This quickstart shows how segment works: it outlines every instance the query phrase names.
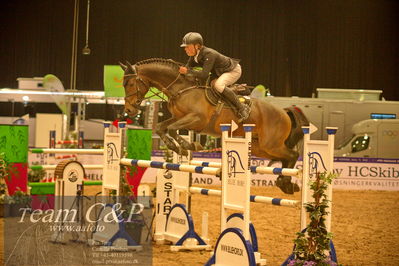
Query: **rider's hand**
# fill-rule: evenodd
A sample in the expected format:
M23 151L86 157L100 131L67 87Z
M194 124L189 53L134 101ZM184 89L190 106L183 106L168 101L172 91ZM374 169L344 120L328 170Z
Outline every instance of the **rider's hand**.
M182 74L187 74L187 68L182 66L179 68L179 72Z

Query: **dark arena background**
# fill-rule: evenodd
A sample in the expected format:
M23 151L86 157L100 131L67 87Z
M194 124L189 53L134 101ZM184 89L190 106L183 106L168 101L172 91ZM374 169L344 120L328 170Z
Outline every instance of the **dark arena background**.
M186 55L179 46L183 35L190 31L200 32L205 40L205 44L229 56L240 59L243 69L241 82L254 85L263 84L270 88L273 95L311 97L316 88L382 89L384 98L388 100L398 100L399 66L398 2L394 0L304 1L246 1L242 0L194 1L179 0L175 1L95 0L91 1L89 28L89 46L92 53L87 57L80 52L85 47L86 21L86 1L80 0L79 7L76 89L85 90L98 90L102 88L103 65L112 64L127 60L132 63L149 58L162 57L186 63ZM52 73L59 77L67 89L70 85L72 40L73 36L74 1L54 1L50 0L16 1L2 1L1 32L2 39L0 59L2 76L0 86L16 88L16 77L32 77Z
M26 144L19 134L12 149L7 146L8 136L3 128L17 126L12 123L26 114L38 121L40 114L62 115L60 109L49 96L46 101L20 100L21 95L7 94L8 89L19 90L18 78L43 77L51 73L60 79L66 91L104 92L104 66L128 62L133 63L152 58L164 58L186 63L188 57L180 45L186 32L198 32L203 35L205 45L233 58L239 59L243 72L238 82L254 86L261 84L267 88L270 95L264 99L276 105L293 104L303 109L310 121L319 127L313 139L326 140L325 126L338 126L334 148L345 147L352 151L361 151L361 155L335 155L334 172L342 175L334 181L331 214L333 239L339 263L346 265L399 265L399 121L399 0L215 0L209 1L171 0L0 0L0 207L4 204L6 182L10 191L18 190L7 177L19 174L14 172L3 175L2 152L11 151L22 142L31 149L41 133L47 146L48 131L42 133L39 127L26 129ZM87 245L76 243L55 246L44 237L49 235L44 224L34 230L21 233L25 228L15 226L19 218L8 216L0 212L0 265L80 265L90 251ZM300 213L289 208L251 203L251 220L257 230L260 254L267 260L267 265L281 265L292 252L293 243L299 228ZM157 202L154 194L157 171L139 169L151 192L153 208L146 208L141 243L151 253L140 253L125 264L91 260L90 265L152 265L157 266L204 265L211 256L211 250L170 251L170 246L156 243L151 238L156 223L152 219ZM117 101L85 102L85 108L75 97L67 121L62 121L79 135L78 120L97 120L91 124L81 122L86 131L84 148L104 148L102 122L120 119L124 109L121 96ZM155 108L150 101L144 101L140 108L142 112L133 122L139 140L136 146L126 152L136 151L146 153L146 160L172 160L172 155L165 151L166 147L154 131L155 125L171 116L164 101ZM196 231L201 231L203 212L209 213L209 244L214 247L220 232L220 198L185 192L191 196L189 201ZM87 170L85 178L93 184L84 188L84 194L88 196L100 195L105 173L104 153L99 156L72 157L77 160L101 165L97 170ZM300 192L287 196L275 186L276 174L266 178L253 174L251 194L301 201ZM320 99L319 88L347 91L379 91L378 99ZM209 149L209 158L198 151L197 156L216 163L220 157L221 139L197 134L196 139ZM33 161L41 164L60 163L45 155L34 155L26 151L25 161L11 162L25 164L25 177ZM220 179L214 176L201 177L193 175L192 184L211 189L220 189ZM354 125L365 120L373 120L386 126L382 131L376 126L357 138ZM258 157L249 162L254 166L265 166L269 163ZM30 176L24 179L24 193L34 186ZM127 191L131 194L133 190L130 172L126 172ZM378 141L378 151L375 142L368 139L383 135L390 142ZM34 181L54 181L54 174L47 173L46 177ZM47 118L41 118L46 129ZM302 168L302 161L294 167Z

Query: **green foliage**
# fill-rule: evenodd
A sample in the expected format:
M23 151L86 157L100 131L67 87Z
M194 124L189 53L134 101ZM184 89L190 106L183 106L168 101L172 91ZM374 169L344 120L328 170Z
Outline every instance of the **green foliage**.
M1 180L5 180L5 179L8 175L8 171L9 165L8 161L4 152L3 152L1 153L0 154L0 178Z
M9 193L8 192L8 188L5 180L7 177L10 178L9 171L9 165L8 161L4 152L0 153L0 196L2 197L1 201L5 201L5 195L6 197Z
M18 188L14 193L13 195L8 197L8 202L5 203L14 204L26 204L30 202L31 202L31 196L26 193L20 190L20 188Z
M127 196L132 196L133 194L132 189L131 191L131 186L128 182L127 177L126 179L127 170L125 169L123 170L122 171L122 175L123 175L120 182L120 195ZM132 171L133 166L130 167L130 171Z
M77 141L78 137L77 132L71 131L65 139L65 141ZM70 148L68 149L78 148L78 145L73 143L67 144L68 143L63 143L61 146L61 148Z
M216 148L217 140L217 138L211 136L207 136L206 141L204 148L206 150L211 150Z
M298 232L297 237L294 241L295 245L294 252L295 256L295 260L291 261L289 265L335 265L335 263L330 260L329 255L330 247L329 245L332 238L332 233L328 232L325 224L328 213L329 201L326 192L333 179L337 176L335 174L323 172L324 173L317 173L315 181L310 181L310 188L313 192L312 196L315 202L309 202L304 205L310 220L306 232Z
M4 183L0 183L0 196L8 194L7 191L8 193L7 185Z
M30 169L28 172L28 182L40 182L46 175L46 171L43 169ZM37 165L40 163L33 163L33 165Z

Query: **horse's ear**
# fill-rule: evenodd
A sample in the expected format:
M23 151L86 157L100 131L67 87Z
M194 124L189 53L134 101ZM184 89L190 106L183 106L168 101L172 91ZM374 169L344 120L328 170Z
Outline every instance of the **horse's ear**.
M124 71L126 71L127 68L128 67L120 62L119 63L119 64Z
M136 74L136 71L134 66L133 65L132 66L130 62L126 61L126 63L128 67L131 72L131 73Z

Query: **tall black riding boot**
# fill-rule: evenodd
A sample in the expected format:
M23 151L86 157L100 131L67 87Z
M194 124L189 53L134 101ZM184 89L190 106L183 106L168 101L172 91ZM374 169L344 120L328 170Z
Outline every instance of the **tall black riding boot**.
M249 116L250 112L249 108L245 105L241 103L237 97L237 96L230 88L226 87L225 88L222 93L222 96L227 100L233 105L235 110L236 110L236 114L239 119L239 122L245 121Z

